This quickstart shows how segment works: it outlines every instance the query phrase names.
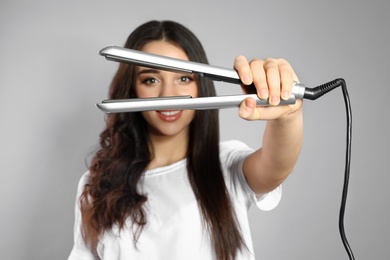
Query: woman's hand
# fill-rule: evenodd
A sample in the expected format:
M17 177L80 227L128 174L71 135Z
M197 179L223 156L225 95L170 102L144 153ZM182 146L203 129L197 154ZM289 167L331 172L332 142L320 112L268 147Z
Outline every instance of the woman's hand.
M256 106L256 101L252 98L246 98L240 105L238 113L243 119L250 120L264 120L281 119L301 109L302 104L302 100L297 100L295 105L288 105L278 106L281 99L286 100L290 98L292 88L294 81L298 82L298 78L291 66L285 59L276 59L268 58L264 60L254 59L250 62L243 56L237 56L234 62L234 67L237 71L242 82L246 85L254 84L258 97L262 99L268 99L271 106L267 107L261 106ZM243 91L245 92L245 86L243 86Z

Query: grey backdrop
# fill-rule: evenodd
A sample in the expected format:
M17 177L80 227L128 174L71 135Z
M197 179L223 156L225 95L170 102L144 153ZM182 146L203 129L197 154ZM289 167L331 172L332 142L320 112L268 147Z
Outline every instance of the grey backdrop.
M388 100L390 95L389 84L389 17L390 5L388 1L339 0L317 1L308 0L284 1L269 0L213 1L200 0L194 1L91 1L54 1L2 0L0 4L0 109L1 113L0 134L1 141L0 158L0 254L2 259L66 259L72 247L73 213L77 182L86 169L86 160L95 147L104 122L104 115L94 106L107 96L108 85L118 65L99 56L98 51L107 45L122 45L130 31L140 24L151 19L171 19L183 23L195 32L203 43L212 64L230 67L235 56L242 53L249 58L282 57L290 61L303 83L310 88L342 76L347 82L352 104L354 120L351 178L345 218L346 233L356 259L389 259L390 228L389 181L389 131ZM255 250L259 259L347 259L338 231L338 217L344 173L345 151L345 111L341 89L337 89L317 101L306 101L304 105L305 141L302 153L295 171L285 183L283 198L278 208L270 212L261 212L252 207L250 214ZM254 147L260 146L264 122L244 122L238 118L234 108L221 111L221 140L239 139ZM238 86L218 83L218 94L240 93Z

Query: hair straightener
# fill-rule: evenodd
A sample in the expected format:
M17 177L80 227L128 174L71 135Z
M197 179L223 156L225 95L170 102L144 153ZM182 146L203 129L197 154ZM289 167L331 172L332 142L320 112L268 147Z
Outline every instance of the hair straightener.
M257 94L241 94L237 95L230 95L210 97L203 97L193 98L189 96L160 97L152 98L138 98L115 100L104 100L96 105L105 113L135 112L153 110L176 109L191 109L195 110L214 109L219 109L233 107L238 107L241 102L247 97L251 97L255 99L258 106L269 106L268 100L258 98ZM104 56L108 60L127 63L140 66L183 73L194 74L213 80L226 82L236 84L242 84L237 73L234 69L230 69L189 61L172 58L115 46L111 46L105 48L100 51L100 55ZM305 98L309 93L303 84L299 84L295 82L292 89L292 94L288 100L281 100L280 105L285 105L294 104L297 99Z

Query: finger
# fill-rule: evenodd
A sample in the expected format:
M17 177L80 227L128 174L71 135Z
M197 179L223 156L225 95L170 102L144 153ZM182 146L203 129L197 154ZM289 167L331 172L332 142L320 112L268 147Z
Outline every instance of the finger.
M280 101L280 78L279 67L276 60L274 59L270 59L270 58L265 60L264 67L267 79L268 88L269 94L269 102L270 104L275 106L279 105Z
M238 112L239 116L244 119L249 120L259 120L260 118L260 113L258 109L256 107L256 101L252 98L247 98L242 101L241 103Z
M250 62L250 65L253 77L253 82L256 88L257 94L261 99L267 99L269 95L268 87L264 67L264 61L256 59L255 59Z
M243 84L248 85L252 84L252 75L249 64L245 56L239 55L241 56L237 56L234 61L234 67L238 73L239 76Z
M285 100L289 99L291 94L293 84L294 80L293 78L294 74L293 70L289 63L285 60L281 59L279 61L279 69L281 85L281 98Z

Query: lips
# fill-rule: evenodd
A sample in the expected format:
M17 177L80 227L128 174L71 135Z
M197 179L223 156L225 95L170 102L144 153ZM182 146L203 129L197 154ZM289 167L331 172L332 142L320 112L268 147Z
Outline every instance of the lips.
M182 111L180 110L173 110L171 111L156 111L160 119L164 120L162 121L170 122L174 121L180 118L182 114Z

